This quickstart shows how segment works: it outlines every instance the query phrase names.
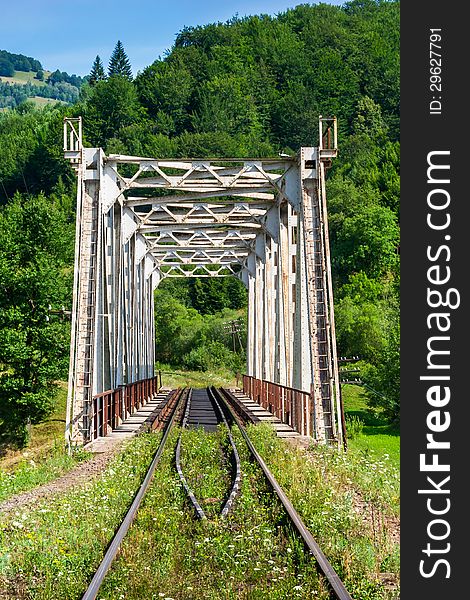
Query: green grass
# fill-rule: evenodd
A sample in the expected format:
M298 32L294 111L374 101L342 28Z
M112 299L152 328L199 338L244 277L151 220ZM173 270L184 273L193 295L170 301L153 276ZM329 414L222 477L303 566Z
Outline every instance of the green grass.
M36 72L15 71L15 76L11 77L0 76L0 80L3 82L18 84L22 84L31 83L35 85L42 86L46 85L46 81L40 81L35 78ZM45 80L50 74L50 72L45 71Z
M64 437L66 397L67 393L65 383L62 382L57 390L55 411L45 422L31 427L31 437L27 447L20 450L3 449L4 454L0 461L0 502L14 495L47 483L61 476L82 461L90 457L90 453L76 452L72 456L68 456L65 448Z
M285 441L275 437L270 425L249 426L250 434L256 446L282 487L287 490L288 496L340 576L353 597L361 600L393 598L395 593L382 587L380 574L391 573L398 582L399 568L399 546L386 526L386 518L397 516L399 509L399 471L390 461L376 460L357 452L339 453L334 449L323 446L312 446L307 455L300 450L289 447Z
M33 510L23 508L9 515L0 515L0 597L66 600L72 598L80 598L134 495L142 479L160 440L160 434L146 434L133 439L126 447L110 464L103 475L87 487L70 491L57 497L40 502Z
M219 514L223 507L224 501L231 487L231 466L227 459L226 449L229 443L225 428L221 427L217 432L206 432L201 428L183 430L181 438L181 467L185 478L190 488L194 493L197 500L208 517Z
M136 599L170 598L184 600L253 599L316 598L325 600L330 597L324 582L317 572L314 563L285 525L284 514L274 497L268 492L263 476L249 459L246 449L241 451L243 477L240 494L236 502L234 512L226 519L220 519L214 513L208 521L196 521L183 491L173 464L174 448L178 431L172 435L156 474L154 482L130 533L124 542L118 559L109 573L99 594L100 598L113 600L117 598ZM204 433L192 431L185 438L187 451L185 468L187 472L207 474L204 466L209 464L215 448L214 441L224 444L224 433L219 431L209 436L210 441L203 440ZM217 483L213 480L202 484L198 490L200 499L222 491L224 481ZM221 473L219 479L224 480L225 474Z
M55 104L61 104L65 105L69 103L66 102L61 100L50 98L45 98L37 96L33 96L35 97L30 97L28 100L34 103L37 108L41 108L48 105Z
M222 370L210 372L192 371L186 371L174 368L170 365L162 364L157 364L156 371L162 371L162 385L169 388L186 387L202 388L210 386L223 387L236 387L237 383L235 375L230 370ZM241 375L240 377L239 385L241 385Z
M226 599L281 600L285 598L330 598L327 586L287 523L282 508L266 486L263 475L249 457L238 430L234 430L242 462L242 483L233 514L224 520L218 517L213 498L222 496L227 486L227 473L219 453L226 440L225 432L219 431L206 437L201 430L184 432L183 467L204 507L215 506L207 522L196 521L174 467L174 449L179 431L177 427L172 433L148 494L111 570L98 598L210 600ZM0 593L17 599L70 600L81 597L132 498L159 443L160 434L146 434L132 440L107 468L103 476L86 487L40 503L34 510L22 509L9 516L0 517ZM381 520L385 512L392 509L394 484L377 483L378 476L385 477L386 467L379 474L376 462L355 455L339 453L324 447L311 449L308 455L276 437L270 425L250 426L252 439L354 597L363 600L386 600L394 596L381 585L380 574L386 572L398 577L398 549L387 536ZM373 508L373 523L365 525L355 509L354 495L357 490L368 493L367 500ZM208 467L215 462L220 467L206 478Z
M60 447L51 452L48 456L37 462L32 459L25 459L17 465L13 471L9 472L0 469L0 502L5 500L14 495L47 483L61 476L82 461L92 456L84 452L75 452L73 456L68 456L64 449Z
M360 434L348 439L348 447L353 450L363 453L377 459L389 459L398 469L400 460L400 436L399 427L395 425L390 425L382 416L371 411L368 407L363 389L359 386L351 385L343 385L342 389L346 423L346 427L348 431L348 421L352 418L359 419L363 424L362 431Z
M12 470L24 462L25 460L39 462L48 456L51 452L56 453L57 448L63 447L65 443L64 433L65 429L65 420L67 389L67 384L64 382L60 382L55 397L55 407L53 413L44 422L31 426L31 434L27 447L20 450L16 450L6 447L0 447L0 470Z

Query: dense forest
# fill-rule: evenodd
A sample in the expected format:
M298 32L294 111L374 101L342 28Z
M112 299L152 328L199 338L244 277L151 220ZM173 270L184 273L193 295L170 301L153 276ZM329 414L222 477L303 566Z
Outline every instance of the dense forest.
M361 376L367 386L371 406L381 407L392 421L399 415L399 2L378 0L354 0L341 6L303 4L274 17L265 15L233 19L228 22L185 28L177 34L173 48L133 78L128 57L119 41L106 75L98 56L75 104L37 110L27 102L0 115L0 338L0 420L9 434L24 440L25 424L42 419L51 407L51 385L66 374L68 324L47 311L70 305L74 210L74 175L62 158L62 120L65 115L83 116L85 143L112 152L158 157L209 156L275 156L280 152L295 153L301 145L317 145L318 114L338 116L339 127L339 155L328 174L328 200L339 354L360 355ZM231 337L222 334L221 323L236 316L246 304L246 294L235 279L174 281L157 289L157 352L160 361L203 370L224 364L239 370L240 354L233 351Z

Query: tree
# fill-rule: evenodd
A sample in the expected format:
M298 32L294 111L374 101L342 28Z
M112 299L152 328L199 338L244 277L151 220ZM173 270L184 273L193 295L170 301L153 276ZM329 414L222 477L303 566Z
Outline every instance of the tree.
M397 318L391 324L388 331L388 337L383 350L380 354L379 359L375 365L370 365L361 371L361 376L364 382L369 405L374 408L377 408L383 411L384 416L392 422L398 422L400 415L400 340L399 323Z
M91 94L87 102L85 115L86 133L92 143L105 148L108 140L119 137L124 128L135 125L141 120L143 111L139 104L134 84L126 78L119 76L112 76L106 80L98 81L91 89Z
M44 81L44 71L42 70L38 70L36 75L36 79L38 79L40 81Z
M0 76L11 77L13 77L15 73L15 70L12 63L4 58L0 58Z
M122 44L119 39L111 56L108 68L108 73L110 77L118 75L124 77L130 81L132 80L132 71L130 63L126 53Z
M106 75L104 69L103 64L99 55L97 55L93 63L91 71L89 77L89 81L88 79L90 85L94 85L97 81L106 80Z
M47 198L41 196L24 200L18 193L13 200L0 211L0 418L2 438L21 446L27 442L27 423L39 423L53 410L55 381L66 375L69 333L68 325L56 317L48 321L48 306L58 309L63 305L68 306L70 301L70 270L65 268L71 260L73 232L72 225L66 223L61 210L57 207L53 197Z

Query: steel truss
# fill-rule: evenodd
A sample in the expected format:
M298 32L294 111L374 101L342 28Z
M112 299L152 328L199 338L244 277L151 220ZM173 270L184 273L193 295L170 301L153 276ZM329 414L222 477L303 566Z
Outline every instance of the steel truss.
M234 159L172 160L105 154L102 149L82 147L81 119L64 119L64 153L78 174L76 242L71 350L66 435L70 444L86 443L93 434L92 397L97 394L154 375L154 290L165 277L215 277L231 275L241 279L249 291L247 373L254 377L311 392L314 399L312 428L307 423L306 432L319 441L342 444L341 405L337 364L325 189L325 169L336 154L336 119L320 119L320 147L302 148L297 156L274 159Z

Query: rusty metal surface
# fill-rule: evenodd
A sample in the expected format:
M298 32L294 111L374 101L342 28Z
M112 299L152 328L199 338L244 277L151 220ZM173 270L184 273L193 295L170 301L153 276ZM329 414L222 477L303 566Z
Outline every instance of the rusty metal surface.
M90 418L91 424L89 436L91 440L105 436L142 406L143 406L157 393L161 386L161 374L157 376L139 381L97 394L92 398Z
M244 375L243 378L243 391L247 395L254 401L277 417L284 423L290 426L301 435L307 436L312 427L313 418L312 411L313 404L311 393L305 391Z

